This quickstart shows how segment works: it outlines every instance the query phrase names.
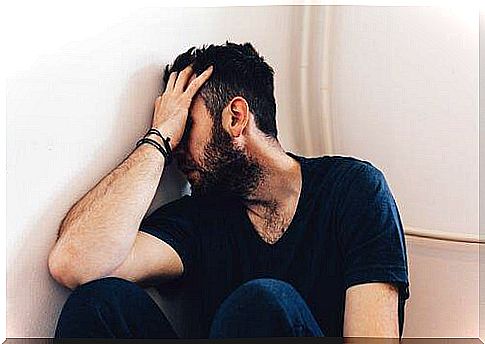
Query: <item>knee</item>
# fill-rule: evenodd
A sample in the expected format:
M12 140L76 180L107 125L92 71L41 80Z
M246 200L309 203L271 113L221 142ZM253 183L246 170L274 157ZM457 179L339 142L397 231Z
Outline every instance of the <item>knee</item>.
M261 299L272 300L280 299L282 297L286 297L296 295L297 291L288 283L280 280L268 278L260 278L248 281L243 284L235 290L234 294L261 300Z
M283 281L269 278L262 278L248 281L237 288L226 298L219 308L214 317L211 328L211 337L237 337L241 334L253 337L266 336L276 334L285 336L295 332L297 327L302 323L299 319L303 304L299 295L295 288Z
M290 290L294 289L290 284L281 280L270 278L256 278L258 279L253 279L246 282L239 287L240 288L254 290L263 291L267 291L272 292L276 290L283 290L285 289Z
M97 306L109 303L118 302L127 298L127 297L142 291L141 287L130 281L115 277L106 277L94 280L93 280L79 286L72 292L67 301L65 307L76 306L80 304L93 306Z
M249 306L253 309L257 309L261 307L268 308L274 308L279 309L285 307L286 302L299 297L298 292L288 283L280 280L267 278L257 278L244 283L231 293L225 302L227 306L231 306L238 305L239 308L245 305Z

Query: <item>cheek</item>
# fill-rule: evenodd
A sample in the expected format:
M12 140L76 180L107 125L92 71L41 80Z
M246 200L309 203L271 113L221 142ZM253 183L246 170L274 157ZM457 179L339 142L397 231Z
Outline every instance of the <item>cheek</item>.
M192 129L188 138L188 151L190 156L192 160L194 160L199 163L201 162L204 153L206 142L206 138L202 134L202 133L197 130Z

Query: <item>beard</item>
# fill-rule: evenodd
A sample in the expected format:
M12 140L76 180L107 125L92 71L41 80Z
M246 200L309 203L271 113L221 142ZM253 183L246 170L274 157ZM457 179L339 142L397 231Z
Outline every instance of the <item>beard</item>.
M192 195L196 196L209 195L213 195L219 197L226 197L247 198L257 187L262 180L264 175L262 167L241 148L235 146L230 135L220 126L214 126L212 130L212 136L205 148L202 161L197 168L198 178L190 181Z

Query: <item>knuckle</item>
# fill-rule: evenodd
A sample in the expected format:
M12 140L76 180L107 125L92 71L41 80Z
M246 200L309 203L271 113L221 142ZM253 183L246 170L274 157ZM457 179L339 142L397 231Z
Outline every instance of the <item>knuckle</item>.
M189 74L190 74L190 69L186 69L188 68L184 69L185 70L181 71L181 75L186 76Z

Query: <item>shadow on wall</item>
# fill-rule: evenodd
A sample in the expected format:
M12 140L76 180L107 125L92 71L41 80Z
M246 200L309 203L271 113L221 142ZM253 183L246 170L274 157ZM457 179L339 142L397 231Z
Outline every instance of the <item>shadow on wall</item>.
M49 274L47 262L49 252L56 241L59 225L69 209L76 202L105 176L117 166L133 151L136 141L147 131L151 124L153 111L153 104L159 90L163 65L150 65L138 70L130 79L126 90L121 97L118 115L109 132L98 139L97 148L91 153L91 159L85 162L82 169L78 171L75 176L64 182L63 192L52 196L40 212L41 215L28 221L19 244L15 245L16 253L7 268L7 315L7 337L45 337L54 335L55 325L61 309L70 291L56 283ZM166 169L148 213L162 205L188 192L188 186L183 177L173 164ZM62 159L63 151L59 150L58 159ZM7 250L7 257L12 257L13 253ZM68 152L70 147L61 147ZM22 314L21 318L13 314ZM81 146L86 142L78 142ZM16 178L10 174L8 178ZM51 166L56 165L53 160Z

